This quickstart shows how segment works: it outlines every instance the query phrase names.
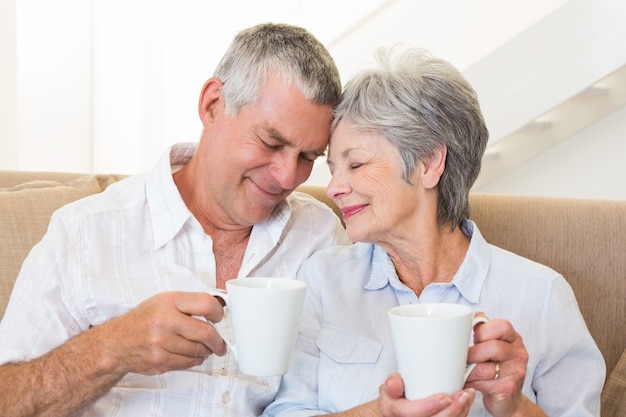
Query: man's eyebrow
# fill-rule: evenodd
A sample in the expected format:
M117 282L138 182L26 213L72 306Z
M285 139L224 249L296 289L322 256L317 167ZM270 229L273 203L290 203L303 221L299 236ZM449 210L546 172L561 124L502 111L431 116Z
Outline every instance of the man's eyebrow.
M271 137L277 141L282 145L291 145L291 142L281 134L276 129L272 128L265 128L267 135Z
M284 146L291 146L292 142L286 138L275 129L271 128L266 128L266 133L280 144ZM324 156L326 154L326 150L327 146L324 147L324 148L305 151L301 152L304 154L312 154L316 157Z
M326 148L321 149L313 150L306 153L311 153L315 155L316 157L320 157L325 155L326 153Z

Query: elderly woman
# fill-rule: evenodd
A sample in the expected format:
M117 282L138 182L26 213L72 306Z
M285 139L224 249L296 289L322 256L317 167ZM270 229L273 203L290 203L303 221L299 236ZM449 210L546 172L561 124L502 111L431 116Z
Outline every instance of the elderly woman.
M332 179L326 191L342 211L349 237L357 244L335 248L313 255L300 269L299 278L309 284L302 325L292 366L282 383L275 402L266 409L265 414L303 416L336 413L351 415L472 416L599 416L600 394L605 374L605 363L585 324L570 286L558 272L487 243L474 222L470 220L469 191L478 175L488 135L475 92L459 72L448 63L419 50L407 50L394 64L392 53L381 51L382 69L366 71L347 84L342 102L336 111L328 158ZM492 319L476 327L467 362L477 362L462 391L452 396L441 394L414 401L405 399L393 349L387 311L396 305L441 302L467 304Z

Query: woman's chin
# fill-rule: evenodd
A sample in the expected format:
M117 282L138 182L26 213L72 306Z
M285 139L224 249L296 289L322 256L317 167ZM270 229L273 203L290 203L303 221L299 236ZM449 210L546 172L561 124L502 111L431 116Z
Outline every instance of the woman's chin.
M355 227L352 227L348 225L346 227L346 232L349 238L352 242L362 242L366 241L366 234L363 233L363 231Z

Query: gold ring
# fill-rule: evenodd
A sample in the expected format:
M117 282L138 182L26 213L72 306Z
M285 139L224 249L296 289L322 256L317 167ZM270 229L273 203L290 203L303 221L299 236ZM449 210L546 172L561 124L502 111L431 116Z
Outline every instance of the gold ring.
M497 362L495 364L495 373L493 379L493 380L497 380L500 376L500 364L501 363Z

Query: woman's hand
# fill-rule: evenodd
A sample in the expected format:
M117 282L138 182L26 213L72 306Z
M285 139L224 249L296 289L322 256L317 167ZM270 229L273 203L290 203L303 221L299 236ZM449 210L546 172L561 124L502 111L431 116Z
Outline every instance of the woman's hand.
M477 325L474 331L474 346L470 347L468 355L468 363L478 363L469 377L465 386L482 392L484 406L493 417L507 417L517 415L546 415L522 393L522 389L526 375L528 355L521 336L515 330L510 322L502 319L494 319Z
M472 403L475 397L475 391L471 389L464 390L457 393L452 397L445 394L437 394L418 400L409 400L404 397L404 385L401 376L396 373L389 376L385 382L380 388L380 394L378 402L378 407L382 416L387 417L400 417L404 416L419 417L464 417L468 415Z

